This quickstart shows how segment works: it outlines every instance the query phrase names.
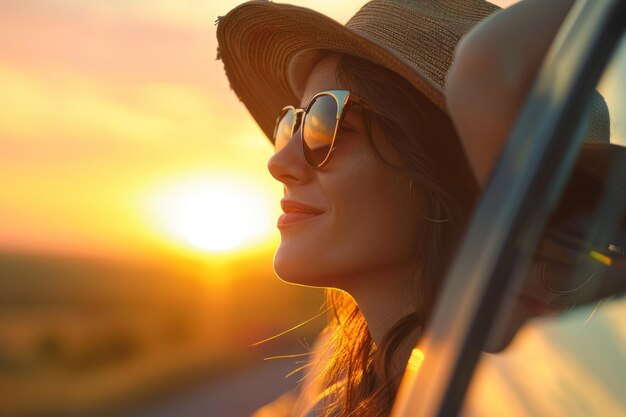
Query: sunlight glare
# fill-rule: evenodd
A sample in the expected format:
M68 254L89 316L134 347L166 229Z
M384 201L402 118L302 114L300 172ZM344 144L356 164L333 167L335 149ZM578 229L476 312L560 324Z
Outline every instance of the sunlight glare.
M268 198L252 185L230 179L224 180L195 181L173 187L171 191L163 195L159 204L162 221L175 237L198 249L214 252L228 251L260 240L269 235L272 229L272 213Z

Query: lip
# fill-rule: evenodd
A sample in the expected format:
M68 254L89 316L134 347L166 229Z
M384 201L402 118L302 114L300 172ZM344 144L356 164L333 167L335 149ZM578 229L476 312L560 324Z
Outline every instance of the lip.
M283 199L281 202L281 207L284 213L279 218L277 224L279 228L311 219L324 213L324 211L312 206L293 200Z

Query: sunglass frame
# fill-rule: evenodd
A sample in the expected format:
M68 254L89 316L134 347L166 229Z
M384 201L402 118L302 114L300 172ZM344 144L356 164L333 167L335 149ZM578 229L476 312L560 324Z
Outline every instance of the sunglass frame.
M332 153L335 148L335 144L340 124L343 120L350 105L363 103L363 99L358 95L347 90L325 90L317 93L310 99L305 108L297 108L291 105L283 107L277 118L272 139L276 147L276 133L281 122L289 110L294 111L294 116L293 123L291 127L291 137L281 149L277 149L276 152L281 151L299 130L300 134L300 145L303 158L309 167L320 169L325 166L328 162ZM304 128L306 121L306 117L315 101L323 96L330 96L336 101L336 120L329 149L325 157L319 164L315 164L307 158L307 153L305 149Z

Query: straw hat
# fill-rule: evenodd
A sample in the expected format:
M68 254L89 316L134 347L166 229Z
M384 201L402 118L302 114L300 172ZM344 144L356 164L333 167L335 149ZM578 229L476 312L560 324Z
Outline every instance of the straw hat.
M578 122L577 131L584 136L584 141L579 151L572 175L560 198L559 205L552 214L552 223L574 216L579 216L583 211L590 217L606 192L612 197L611 204L622 211L620 221L622 229L626 226L626 213L623 208L626 198L620 196L626 188L626 147L620 144L611 142L611 123L609 109L602 95L593 90L587 102L585 114Z
M218 56L222 60L232 88L248 109L266 135L271 138L278 113L287 104L299 104L306 80L319 51L329 51L360 57L380 65L404 77L439 108L445 111L443 85L456 45L461 37L475 24L499 8L483 0L432 0L410 1L375 0L367 3L344 26L326 16L309 9L266 1L251 1L234 8L225 16L218 18L217 37L219 45Z
M285 105L300 103L306 81L321 53L328 52L359 57L377 64L403 77L433 104L430 114L433 120L449 120L445 107L443 85L458 41L476 23L499 8L483 0L373 0L364 5L345 26L313 10L289 5L256 0L244 3L217 20L218 57L222 60L232 88L271 141L277 116ZM438 176L455 201L466 211L471 208L479 189L460 140L454 133L434 138L425 147L430 150ZM441 126L452 126L450 122Z
M598 92L594 90L589 101L586 115L578 129L584 130L585 138L576 164L575 170L587 176L603 187L608 177L621 189L626 189L626 147L610 142L610 118L609 109L605 100Z
M373 0L364 5L345 26L321 14L306 8L260 0L253 0L237 7L217 20L218 57L222 60L232 88L271 141L277 115L286 104L299 104L309 73L323 50L360 57L382 66L403 77L445 114L444 81L452 61L455 48L460 38L476 24L500 8L483 0ZM612 161L624 153L624 148L609 144L609 121L608 110L602 97L596 94L592 104L587 130L587 139L577 163L576 170L601 183L607 178ZM479 191L474 179L461 143L457 142L443 145L450 155L443 165L450 168L457 180L454 188L468 187L474 195Z

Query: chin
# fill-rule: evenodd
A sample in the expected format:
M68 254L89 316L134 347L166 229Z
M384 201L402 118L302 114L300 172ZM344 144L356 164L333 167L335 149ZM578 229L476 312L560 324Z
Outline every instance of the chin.
M274 272L282 281L293 284L308 285L315 286L310 282L314 280L311 275L312 271L316 271L309 262L305 262L299 257L288 254L282 246L277 249L277 250L274 256L273 263Z
M301 256L293 251L281 245L277 250L274 256L273 263L274 272L283 281L292 284L301 285L311 287L336 287L338 283L337 274L328 268L330 263L319 258L320 257Z

